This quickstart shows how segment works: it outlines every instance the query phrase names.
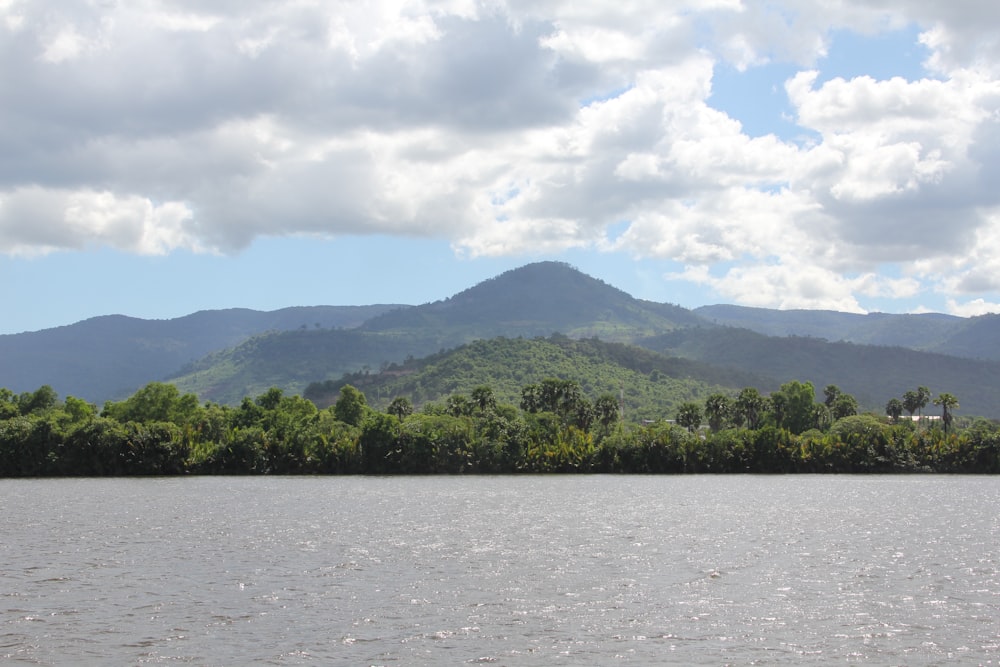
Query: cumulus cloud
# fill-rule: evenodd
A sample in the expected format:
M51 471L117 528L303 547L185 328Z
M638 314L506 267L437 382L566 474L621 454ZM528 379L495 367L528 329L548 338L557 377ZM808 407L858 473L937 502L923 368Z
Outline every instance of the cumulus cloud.
M934 289L974 305L1000 291L999 194L991 179L1000 163L1000 46L995 29L1000 9L984 0L814 3L807 0L601 3L451 0L297 3L142 0L128 3L8 2L0 7L0 253L36 254L104 245L136 253L237 252L260 236L390 234L448 239L461 255L526 255L589 247L675 261L687 267L670 277L708 286L724 297L755 305L859 310L861 296L896 298ZM748 135L738 121L712 106L713 76L722 65L744 69L789 62L799 70L784 84L788 102L805 141ZM837 30L876 34L916 25L929 56L920 80L823 77L823 59Z
M158 205L140 196L118 197L114 193L83 190L47 190L34 186L16 190L0 198L0 251L12 254L33 255L66 248L81 249L93 245L102 244L143 255L161 255L179 248L202 250L199 240L185 228L193 213L182 202L166 202Z
M1000 303L988 302L980 297L967 302L961 303L953 299L948 299L947 304L949 313L963 317L971 317L983 315L1000 313Z

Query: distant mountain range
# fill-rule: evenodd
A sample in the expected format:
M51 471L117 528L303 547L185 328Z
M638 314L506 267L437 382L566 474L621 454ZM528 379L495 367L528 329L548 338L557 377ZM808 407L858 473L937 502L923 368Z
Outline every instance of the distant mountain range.
M570 339L595 339L619 346L561 346L559 353L548 348L500 345L489 354L510 354L508 365L522 369L541 366L540 355L602 354L629 373L656 374L692 382L691 397L709 390L737 389L752 380L766 390L792 379L812 381L818 390L830 383L856 395L863 405L879 410L888 399L921 385L958 395L964 413L1000 417L1000 316L961 318L943 315L860 315L822 311L781 311L731 306L708 306L694 310L639 299L562 263L540 262L509 271L440 301L421 305L326 306L291 308L267 313L243 309L208 311L163 321L107 316L44 331L0 336L0 385L21 393L48 383L62 396L73 395L96 403L125 397L150 381L168 380L206 400L233 403L274 386L298 394L314 383L335 383L348 374L366 375L376 397L382 394L380 382L399 382L400 369L431 355L444 367L444 354L461 354L467 367L470 342L500 338L525 340L561 334ZM448 387L423 366L424 386ZM535 360L521 367L523 353ZM467 373L463 383L478 381Z
M833 341L884 346L898 346L916 350L975 359L1000 360L1000 315L992 314L969 318L934 313L901 315L880 313L860 314L812 310L778 310L727 305L714 305L697 308L693 312L716 324L744 328L769 336L807 336Z
M240 309L203 311L175 319L150 320L114 315L91 318L71 325L31 332L0 336L0 386L16 392L31 391L47 383L64 396L70 395L101 403L106 399L125 397L150 381L161 380L177 372L182 367L214 351L235 346L263 332L335 327L354 328L373 316L402 307L397 305L374 305L359 307L297 307L268 312Z

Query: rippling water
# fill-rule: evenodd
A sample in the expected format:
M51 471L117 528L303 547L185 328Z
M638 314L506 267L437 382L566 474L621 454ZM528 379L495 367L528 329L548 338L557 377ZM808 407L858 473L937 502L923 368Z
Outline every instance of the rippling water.
M490 663L502 665L719 664L1000 664L1000 479L983 477L719 476L569 476L561 477L293 478L264 477L83 480L1 480L0 658L15 664L274 664L425 665Z

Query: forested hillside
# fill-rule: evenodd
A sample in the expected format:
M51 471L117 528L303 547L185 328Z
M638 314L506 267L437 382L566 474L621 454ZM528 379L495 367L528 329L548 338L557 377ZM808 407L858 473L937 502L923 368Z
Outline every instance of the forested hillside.
M818 386L834 384L855 395L864 407L880 410L887 397L899 395L908 388L923 385L961 395L963 408L967 413L993 417L1000 415L1000 362L977 361L892 347L869 346L846 343L831 343L821 339L805 337L769 337L743 329L718 327L677 331L639 341L642 346L666 354L673 354L715 365L743 370L750 373L767 374L783 382L798 378L808 378Z
M404 360L415 355L424 356L440 349L438 337L432 332L421 335L403 336L354 330L305 330L274 332L253 337L239 346L214 353L182 369L167 379L184 391L194 393L207 400L236 405L243 397L256 395L274 386L290 393L301 393L308 384L321 378L338 377L346 373L377 370L395 360Z
M1000 361L1000 315L989 315L967 318L935 313L915 314L894 314L878 313L860 314L829 311L799 310L778 310L727 305L714 305L697 308L693 312L716 324L747 329L769 336L801 336L825 339L829 341L904 348L967 358Z
M147 320L117 315L97 317L64 327L0 336L0 378L6 387L17 392L33 390L42 385L59 386L64 393L99 402L128 395L148 382L165 378L183 366L217 350L232 347L261 332L326 328L355 327L370 317L400 306L390 305L342 306L293 307L269 312L240 309L204 311L169 320Z
M573 337L594 336L610 341L630 341L647 335L702 323L701 319L680 307L639 300L558 262L542 262L504 273L464 291L447 300L385 312L352 331L311 330L282 332L257 337L235 348L214 354L168 378L183 389L208 399L230 403L273 386L300 394L310 382L335 379L346 373L374 370L483 339L547 336L558 333Z
M498 401L518 404L524 386L550 377L575 382L588 397L610 394L623 401L628 421L664 419L674 414L679 405L719 392L735 393L742 386L755 385L766 391L777 388L777 383L760 375L734 370L729 370L675 357L667 357L638 347L592 339L576 340L560 334L544 339L499 338L478 341L424 358L390 365L379 372L359 372L308 385L304 395L322 407L333 404L343 386L350 384L364 391L374 407L385 408L394 398L405 396L417 407L434 402L443 402L454 394L470 395L477 386L487 385L492 388Z

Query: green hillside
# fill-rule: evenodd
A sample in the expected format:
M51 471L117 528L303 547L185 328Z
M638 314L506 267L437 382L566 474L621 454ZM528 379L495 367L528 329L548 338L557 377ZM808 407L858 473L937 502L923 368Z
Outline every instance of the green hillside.
M363 391L372 405L383 409L395 397L405 397L418 407L433 402L440 402L455 394L469 396L477 386L491 386L498 401L518 405L523 387L550 378L574 381L591 400L605 394L624 397L626 418L632 420L673 418L678 406L685 401L700 401L714 392L732 393L745 386L757 386L764 390L778 388L774 382L750 373L724 370L689 360L668 357L642 348L592 339L576 340L560 334L546 338L524 339L498 338L478 341L424 358L391 365L380 372L353 373L334 380L312 383L304 394L320 406L332 404L337 398L341 387L350 384Z
M640 300L559 262L541 262L510 271L483 282L444 301L392 310L376 316L354 330L295 330L258 336L236 347L213 354L182 370L169 379L183 389L215 402L232 403L275 386L291 392L301 392L311 381L324 380L365 369L373 370L482 339L547 336L558 332L572 337L595 336L607 341L627 341L703 322L681 307Z
M468 347L442 367L417 373L407 362L483 340L547 337L557 333L567 339L630 343L673 358L672 367L658 366L660 375L676 379L690 377L703 385L689 390L694 397L709 385L723 387L759 386L763 390L791 380L811 381L818 389L832 383L855 396L866 409L881 411L888 400L918 386L928 386L935 392L950 392L960 398L963 414L1000 415L1000 362L978 361L893 347L829 342L817 336L765 336L746 329L718 326L679 307L641 301L561 263L546 262L515 269L439 302L384 312L352 330L300 329L263 335L199 361L171 379L183 390L198 394L203 399L232 404L273 387L300 394L312 383L336 383L347 373L364 385L370 375L378 379L369 393L377 400L405 394L416 402L437 399L482 383L496 384L495 391L511 398L531 378L548 374L589 384L587 391L634 392L635 404L652 405L649 415L662 414L684 391L671 387L668 398L651 399L654 390L642 378L603 366L598 373L581 349L570 360L548 363L540 352L527 367L511 361L509 372L470 373L468 369L501 365L490 358L478 362L469 355L497 353L492 348ZM894 330L899 334L908 327L931 323L910 339L930 344L928 336L942 337L940 326L959 324L970 350L990 339L996 319L907 316L856 316L834 313L816 313L829 331L838 331L836 322L875 323L867 335ZM635 352L627 352L634 358L621 366L632 370L640 365ZM680 367L680 358L701 364L689 371ZM399 377L379 377L382 369L392 369ZM942 339L962 340L955 332ZM721 375L709 377L709 367ZM735 382L726 376L746 378Z
M1000 315L990 314L964 320L943 342L933 348L935 352L976 359L986 359L1000 362Z
M963 413L993 417L1000 415L1000 362L978 361L937 354L917 352L903 348L837 343L809 337L768 337L745 329L714 327L713 328L680 330L639 341L640 345L659 352L753 373L767 374L782 383L795 379L811 381L818 388L833 384L854 395L865 408L881 411L889 399L920 386L928 386L934 393L949 392L959 397Z
M257 395L272 387L278 387L287 392L301 394L307 385L319 378L336 377L349 372L378 369L394 360L403 360L411 356L428 354L439 349L435 336L402 336L391 333L362 332L354 330L304 329L284 332L273 332L256 336L235 347L216 352L184 368L168 380L183 391L197 394L202 399L227 404L237 404L243 397Z
M163 379L183 366L218 350L235 346L255 335L271 331L357 326L367 319L398 306L336 306L296 307L267 312L244 309L203 311L170 320L147 320L119 315L96 317L71 325L33 332L0 336L0 379L5 387L17 392L34 390L45 384L58 388L60 393L100 403L106 400L126 396L148 382Z
M448 299L412 308L389 312L373 318L359 328L365 331L425 332L435 331L442 346L451 346L480 338L545 336L555 332L578 338L595 336L607 341L629 341L636 337L704 323L702 319L681 307L636 299L622 291L584 274L566 264L555 262L540 262L509 271L456 294Z
M967 358L1000 361L1000 314L966 318L935 313L913 314L897 314L875 313L863 314L809 310L779 310L728 305L713 305L697 308L694 312L712 323L724 326L744 328L769 336L801 336L825 339L831 341L906 348Z

